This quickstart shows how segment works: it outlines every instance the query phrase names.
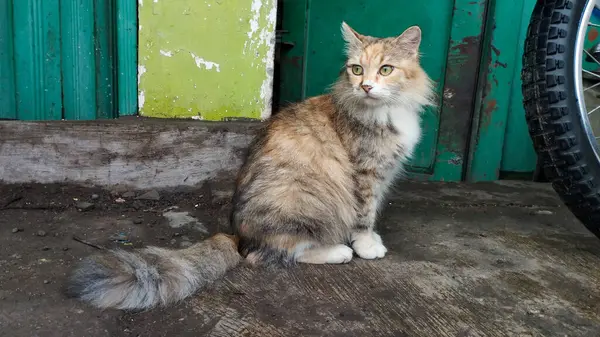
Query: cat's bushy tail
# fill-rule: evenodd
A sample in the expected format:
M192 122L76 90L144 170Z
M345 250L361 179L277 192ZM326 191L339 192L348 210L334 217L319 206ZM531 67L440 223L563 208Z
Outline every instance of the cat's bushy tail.
M149 309L156 306L165 306L182 300L201 288L221 278L226 272L239 264L242 259L238 252L238 238L224 234L218 234L210 238L184 249L174 250L155 247L148 247L132 251L118 250L111 250L95 255L90 256L81 261L71 274L67 286L67 294L102 309L111 308L126 310Z

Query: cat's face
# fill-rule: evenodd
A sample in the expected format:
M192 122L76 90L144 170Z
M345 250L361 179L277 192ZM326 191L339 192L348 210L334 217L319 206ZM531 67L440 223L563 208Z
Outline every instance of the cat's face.
M362 35L356 32L345 23L342 23L342 31L347 50L346 75L345 96L364 103L370 106L375 106L383 104L393 104L402 99L402 94L410 93L412 86L419 86L423 80L419 78L423 72L419 65L419 47L421 40L421 31L419 27L415 26L409 28L398 37L388 38L376 38Z

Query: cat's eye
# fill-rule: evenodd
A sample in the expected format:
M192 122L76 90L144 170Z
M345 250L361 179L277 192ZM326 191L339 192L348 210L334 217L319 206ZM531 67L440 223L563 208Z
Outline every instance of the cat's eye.
M380 68L379 73L383 76L387 76L393 72L394 67L389 65L385 65Z
M363 70L362 66L358 65L352 65L351 68L353 74L357 76L359 76L363 74Z

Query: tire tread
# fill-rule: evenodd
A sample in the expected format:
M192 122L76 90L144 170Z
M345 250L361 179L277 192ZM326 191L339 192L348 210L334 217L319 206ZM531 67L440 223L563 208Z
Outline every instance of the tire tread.
M528 29L523 58L522 87L528 129L536 151L542 160L544 173L551 181L554 188L568 207L583 224L598 236L600 231L600 185L589 169L590 165L600 165L594 155L586 152L581 146L577 132L573 124L577 122L579 111L574 111L570 108L565 84L568 78L566 63L568 52L575 46L568 43L568 32L570 20L578 20L573 13L575 2L585 0L538 0L532 15Z

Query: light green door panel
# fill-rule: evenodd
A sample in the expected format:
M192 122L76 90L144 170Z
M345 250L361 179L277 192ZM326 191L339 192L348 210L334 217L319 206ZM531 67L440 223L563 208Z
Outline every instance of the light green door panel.
M175 118L191 118L204 120L253 119L263 119L270 116L273 79L273 55L275 43L276 0L162 0L139 2L139 103L140 115L150 117Z

